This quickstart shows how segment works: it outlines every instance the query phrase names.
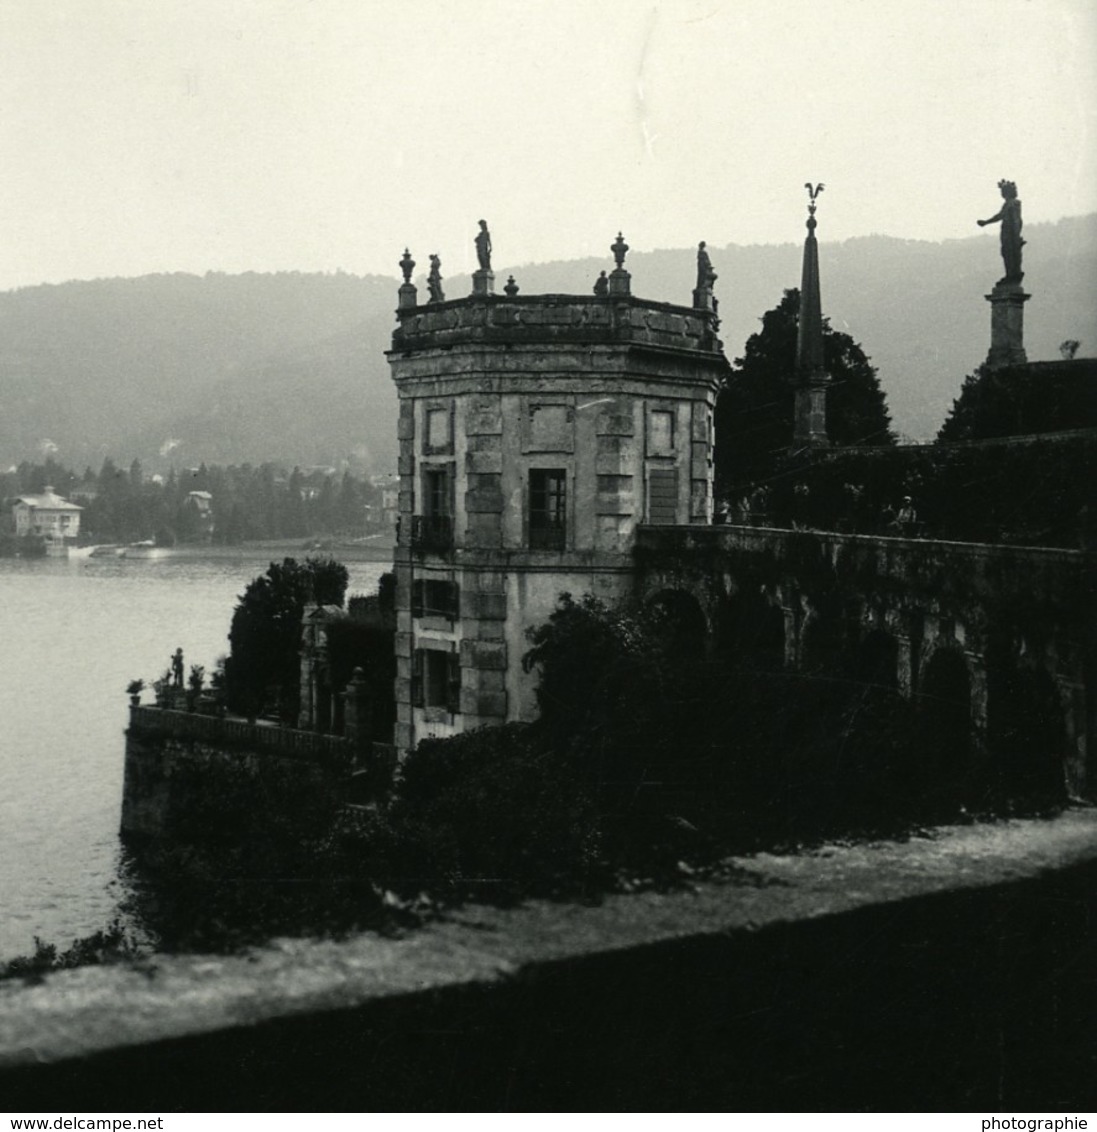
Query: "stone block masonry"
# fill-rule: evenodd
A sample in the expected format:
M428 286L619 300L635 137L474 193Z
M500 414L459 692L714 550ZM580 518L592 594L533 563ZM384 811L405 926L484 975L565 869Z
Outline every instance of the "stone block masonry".
M405 752L425 736L448 736L480 725L535 717L534 674L522 671L528 630L549 618L561 593L594 593L611 602L624 599L633 589L630 551L637 525L646 519L671 524L709 523L712 504L712 416L717 391L728 367L717 338L715 312L636 300L626 288L610 303L599 297L480 295L426 307L401 306L388 357L400 400L401 535L396 552L398 621L397 744ZM416 587L455 586L458 596L456 616L445 623L411 608Z

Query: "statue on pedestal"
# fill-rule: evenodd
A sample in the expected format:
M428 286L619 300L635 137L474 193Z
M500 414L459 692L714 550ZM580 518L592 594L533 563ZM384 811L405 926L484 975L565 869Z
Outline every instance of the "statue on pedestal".
M480 229L475 238L475 243L480 271L490 271L492 247L491 237L486 220L481 219L478 223Z
M713 270L710 258L706 249L706 241L701 241L698 246L697 259L697 276L696 289L699 290L712 288L718 276Z
M428 303L443 302L445 298L442 286L442 278L440 272L440 258L436 253L429 256L431 266L427 281L429 296Z
M609 282L606 271L602 270L595 282L593 289L593 293L597 296L607 296L609 293Z
M1023 278L1022 263L1022 249L1026 241L1021 238L1022 222L1021 203L1017 196L1017 188L1014 182L1001 179L998 184L1003 200L1003 204L999 211L991 218L976 221L980 227L1000 222L1001 253L1005 268L1005 274L998 284L1020 283Z

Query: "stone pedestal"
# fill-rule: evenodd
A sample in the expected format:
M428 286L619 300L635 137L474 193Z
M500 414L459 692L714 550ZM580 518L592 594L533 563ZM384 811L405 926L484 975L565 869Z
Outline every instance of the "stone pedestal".
M609 277L609 291L610 295L626 295L630 294L630 273L621 266L610 273Z
M363 670L357 666L353 671L352 678L346 687L344 715L344 736L354 744L364 747L370 738L372 731L372 705L369 699L368 690Z
M693 289L693 308L713 312L716 310L713 290L709 287Z
M813 377L796 388L794 399L794 446L825 447L829 445L827 426L826 403L827 382L825 376L821 379Z
M489 270L480 269L474 272L472 276L473 288L473 295L477 296L494 295L494 273Z
M991 293L985 297L992 307L991 344L986 363L988 369L1027 363L1027 358L1023 342L1023 306L1032 296L1025 292L1020 282L996 284Z
M414 308L417 304L417 287L409 282L401 285L398 290L398 310Z

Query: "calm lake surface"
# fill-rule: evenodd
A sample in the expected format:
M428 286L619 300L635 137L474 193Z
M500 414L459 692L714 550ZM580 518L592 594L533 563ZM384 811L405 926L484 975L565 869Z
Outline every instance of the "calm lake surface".
M228 649L227 636L234 604L246 585L282 551L244 551L232 558L169 557L151 560L82 557L33 560L0 559L0 961L32 951L34 935L65 948L73 939L108 925L127 893L125 865L118 838L128 701L124 687L139 676L149 683L163 673L176 646L184 649L186 665L203 664L209 672ZM387 563L348 562L349 594L374 592Z

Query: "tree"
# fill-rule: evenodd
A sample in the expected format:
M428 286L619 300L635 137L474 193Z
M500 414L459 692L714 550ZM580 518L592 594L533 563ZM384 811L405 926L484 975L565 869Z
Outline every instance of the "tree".
M308 558L302 563L287 557L281 564L271 563L266 573L251 581L235 608L229 635L231 651L226 663L226 694L229 708L250 716L274 707L287 722L295 721L299 702L299 652L302 619L306 603L343 605L348 579L347 567L331 559Z
M794 380L800 295L798 289L788 289L779 304L762 317L762 329L747 340L743 356L735 360L732 375L718 399L715 419L717 492L722 495L770 476L791 444L794 418ZM828 432L833 445L891 445L895 443L884 393L874 368L860 345L849 335L832 329L824 318L824 359L831 380L827 393Z
M967 377L938 435L938 441L957 442L1097 427L1097 400L1093 395L1094 377L1097 373L1097 363L1089 359L1065 359L1056 363L1043 363L1038 370L1022 365L993 369L983 366Z

